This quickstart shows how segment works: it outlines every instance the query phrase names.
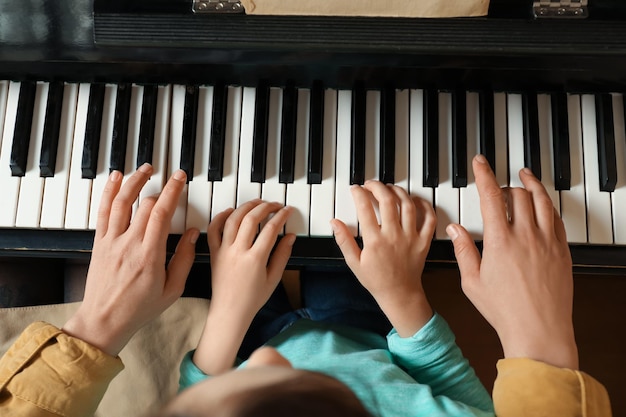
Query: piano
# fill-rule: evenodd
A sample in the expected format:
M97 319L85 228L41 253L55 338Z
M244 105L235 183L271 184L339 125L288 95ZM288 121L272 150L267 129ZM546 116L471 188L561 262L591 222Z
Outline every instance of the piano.
M0 245L0 256L88 258L93 242L94 219L103 185L111 169L119 169L127 176L146 161L156 168L140 198L157 192L174 169L183 168L190 178L172 224L169 248L172 252L178 235L188 226L203 228L215 213L255 197L284 202L298 210L285 229L299 235L289 264L296 266L342 264L328 221L335 216L347 222L358 236L358 226L348 190L350 184L375 179L398 184L433 203L440 220L427 263L438 266L454 265L453 249L443 230L449 221L464 223L480 244L482 225L469 161L479 151L487 156L503 186L519 186L517 171L527 165L540 177L564 220L576 270L621 273L626 266L626 136L624 85L626 81L626 6L619 0L590 0L583 15L557 12L545 17L529 0L492 0L488 16L478 18L430 19L269 16L193 13L191 0L28 0L0 3ZM197 261L206 263L210 257L204 239L199 240Z

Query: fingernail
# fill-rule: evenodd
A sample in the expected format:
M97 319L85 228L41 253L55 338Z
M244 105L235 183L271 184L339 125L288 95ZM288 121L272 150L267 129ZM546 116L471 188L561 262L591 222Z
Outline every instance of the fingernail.
M184 181L186 179L186 175L184 170L178 170L173 174L173 178L180 181Z
M331 220L330 223L332 229L335 234L337 233L338 229L338 228L333 220Z
M527 167L526 167L522 169L522 171L525 175L534 176L533 172L532 171L532 170Z
M446 232L452 241L453 241L459 236L458 231L455 225L451 224L446 227Z
M121 180L122 176L121 172L116 170L115 170L110 173L110 177L109 178L111 182L117 182Z
M147 174L151 173L152 169L152 167L149 163L145 163L139 167L138 170L139 171L140 171Z
M483 164L487 164L487 160L484 155L480 154L478 154L475 158L477 162Z
M296 239L296 236L292 234L288 235L283 238L286 239L286 243L290 246L292 246L294 243Z
M196 229L195 229L191 232L190 237L190 242L191 244L195 244L197 241L199 237L200 233L200 231Z

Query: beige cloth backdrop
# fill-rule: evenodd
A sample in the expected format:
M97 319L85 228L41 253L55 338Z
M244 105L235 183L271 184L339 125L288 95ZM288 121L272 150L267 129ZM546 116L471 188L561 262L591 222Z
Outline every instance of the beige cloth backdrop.
M164 403L177 392L180 362L185 354L196 346L208 312L209 301L204 299L188 298L181 298L157 319L139 331L120 354L125 366L124 370L113 380L95 415L99 417L140 416ZM46 321L60 328L77 308L79 303L29 307L0 309L0 354L4 354L26 326L35 321Z

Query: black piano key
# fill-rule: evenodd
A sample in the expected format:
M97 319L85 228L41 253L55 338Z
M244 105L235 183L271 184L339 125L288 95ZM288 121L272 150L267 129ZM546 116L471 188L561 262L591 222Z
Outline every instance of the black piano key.
M50 82L46 109L39 165L41 177L53 177L55 173L59 137L61 120L64 91L64 84L61 82Z
M10 167L12 176L24 176L26 172L26 168L30 139L36 92L36 82L22 82L20 86L20 90L15 124L15 128L10 157Z
M128 84L122 84L118 86L114 116L110 160L109 171L116 170L125 173L125 164L127 144L129 116L130 116L130 107L132 87Z
M359 83L354 86L352 93L351 124L351 128L350 175L350 184L354 184L363 185L365 180L365 141L366 137L365 133L366 127L366 92L363 85Z
M438 90L429 89L424 91L423 102L424 120L424 137L423 144L424 148L423 155L423 186L433 188L438 186L439 176L439 151L438 147L439 135L439 116L438 111L439 103Z
M453 187L457 188L466 187L468 182L467 167L467 103L465 91L458 90L453 92L451 96L452 106L452 173Z
M396 106L395 89L387 86L382 92L381 96L380 119L380 147L379 160L380 171L379 180L386 184L393 184L395 181L395 144Z
M221 181L223 177L224 154L225 144L225 136L227 109L228 88L224 84L220 83L214 86L213 91L212 118L211 134L209 152L208 181Z
M615 146L614 125L612 105L612 98L610 94L600 94L595 96L597 133L598 151L598 157L600 188L601 191L614 192L617 180L616 155Z
M494 97L492 92L480 91L479 96L480 138L480 153L485 156L493 171L495 172L496 168L495 133Z
M321 81L315 81L312 86L310 98L309 140L308 151L307 184L321 184L322 180L323 154L323 144L324 88Z
M551 95L552 132L553 140L554 168L554 181L556 190L569 190L571 186L571 168L569 138L569 121L567 103L567 93L556 93Z
M522 98L523 126L524 134L524 157L525 167L530 168L534 175L541 180L541 153L539 131L538 104L536 93L523 93Z
M92 179L96 177L98 159L101 128L105 91L105 84L92 84L90 87L90 92L87 113L83 152L81 165L82 173L82 177L86 179Z
M269 106L269 87L265 81L261 81L256 89L255 112L255 118L254 122L251 179L252 182L262 183L265 181L266 173L267 145L268 128Z
M144 85L141 115L136 166L136 169L145 163L152 164L154 144L154 140L156 120L158 97L158 87L155 85Z
M288 84L283 91L282 110L281 143L280 149L279 180L280 183L293 183L295 174L296 129L297 109L297 90L293 84Z
M188 182L193 180L194 168L195 150L198 110L199 90L199 86L187 86L186 89L183 119L180 168L186 173Z

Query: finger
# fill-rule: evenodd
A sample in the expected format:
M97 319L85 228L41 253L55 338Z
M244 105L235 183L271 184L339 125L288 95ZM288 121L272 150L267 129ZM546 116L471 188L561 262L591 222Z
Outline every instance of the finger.
M406 233L414 232L417 228L417 214L418 209L416 204L420 202L414 202L413 200L403 188L394 185L390 187L400 203L400 222L403 230Z
M277 239L279 234L281 234L284 228L286 222L293 211L292 207L286 206L276 212L272 218L264 225L252 247L261 252L264 259L268 258ZM249 244L252 245L253 236L241 236L245 240L241 243L247 244L249 238ZM264 216L261 213L259 221L265 219L269 213Z
M132 213L132 205L137 199L142 188L149 179L153 169L151 165L146 163L139 168L125 183L115 198L112 204L109 225L109 232L119 235L125 232L129 225Z
M364 186L364 188L371 192L378 203L381 220L381 229L399 229L401 226L399 212L399 200L394 191L388 186L379 181L367 181Z
M226 221L222 236L222 241L226 244L232 244L235 240L238 234L240 227L242 221L251 210L264 202L259 199L254 199L243 204L233 211Z
M525 168L520 171L520 178L523 183L526 190L530 193L531 197L537 225L542 231L552 234L555 230L554 215L554 205L543 184L535 177L530 169Z
M224 226L226 221L232 213L233 213L234 209L230 208L221 212L214 217L209 224L207 228L207 239L209 247L210 253L218 250L221 245L222 241L222 235L224 230Z
M158 200L158 196L151 196L149 197L143 198L135 215L129 228L134 233L139 234L143 238L150 215L153 208Z
M166 243L170 228L172 218L177 207L180 195L186 184L186 173L182 170L177 170L168 181L159 196L156 203L152 209L146 227L144 238L144 242L149 245L160 247Z
M357 214L357 218L364 237L368 234L379 231L379 226L372 202L371 198L372 194L367 190L354 184L350 189L351 191Z
M553 207L554 230L558 241L567 245L567 241L566 230L563 222L558 211Z
M499 234L508 227L507 214L502 191L486 159L483 155L477 155L472 162L472 166L476 184L480 199L480 206L484 227L484 234L486 239L491 234Z
M285 269L292 252L293 245L296 239L296 234L287 234L281 239L269 260L268 267L268 278L278 283Z
M334 233L335 240L348 266L354 271L358 265L360 260L361 250L352 234L346 225L341 221L337 219L332 219L331 223Z
M242 220L234 242L241 245L246 248L250 248L254 243L260 228L262 222L269 217L270 214L280 212L282 205L279 203L262 202L247 213L245 217ZM282 228L279 230L273 226L282 219L286 222L286 217L279 216L279 219L273 219L276 215L268 221L264 229L273 221L273 223L267 230L266 234L270 234L275 232L274 240L281 231L282 233Z
M165 284L164 293L171 298L172 302L181 296L184 290L186 281L195 258L195 246L200 233L198 229L193 228L186 231L181 237L178 243L174 254L169 263L167 270L167 280Z
M425 236L432 237L435 231L437 223L437 219L435 211L431 203L423 199L416 197L413 201L417 209L416 224L417 229L420 234Z
M510 224L516 227L529 227L536 228L536 223L534 209L530 193L522 188L508 188L507 207Z
M98 216L96 226L95 241L97 241L107 234L112 204L121 187L122 174L118 171L112 171L104 188L98 212Z
M478 250L472 238L465 228L456 224L451 224L445 229L453 243L455 255L459 268L464 292L476 284L480 277L480 268L481 258Z

